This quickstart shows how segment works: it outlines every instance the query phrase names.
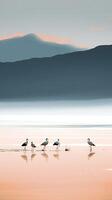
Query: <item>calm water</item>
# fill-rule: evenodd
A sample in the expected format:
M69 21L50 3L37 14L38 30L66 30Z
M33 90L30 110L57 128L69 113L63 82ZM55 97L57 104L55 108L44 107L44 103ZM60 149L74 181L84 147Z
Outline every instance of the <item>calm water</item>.
M69 128L54 128L12 127L2 127L0 130L0 149L2 149L0 152L0 200L53 200L66 200L70 199L85 200L112 200L112 161L111 157L112 153L112 128L92 128L87 129ZM43 141L45 137L49 137L50 144L45 152L40 151L23 151L20 146L22 142L26 139L27 136L31 142L32 139L36 145L37 144L39 150L40 150L39 144ZM91 152L86 144L87 137L89 137L96 143L97 147ZM60 138L62 145L60 150L55 150L51 145L55 138ZM65 152L64 150L65 144L71 147L70 152ZM18 149L20 150L18 152L14 151ZM29 144L28 150L30 150L30 146Z
M46 137L49 138L49 143L48 148L52 149L51 147L53 142L58 138L60 138L62 149L66 146L64 145L75 146L87 146L86 142L88 137L90 137L92 141L96 143L98 147L99 146L112 146L112 128L102 128L104 127L96 128L49 128L29 127L0 127L0 148L7 149L21 149L21 143L23 143L26 139L27 138L29 139L29 143L28 148L30 151L30 142L33 141L38 147L41 143Z

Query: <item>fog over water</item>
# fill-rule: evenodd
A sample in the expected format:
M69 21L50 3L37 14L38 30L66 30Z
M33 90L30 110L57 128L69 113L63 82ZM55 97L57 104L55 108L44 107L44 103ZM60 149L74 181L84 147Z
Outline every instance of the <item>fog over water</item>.
M0 125L33 125L37 126L42 125L42 126L47 125L96 125L112 125L112 99L108 99L106 100L102 100L80 101L55 101L31 102L1 102L0 105Z

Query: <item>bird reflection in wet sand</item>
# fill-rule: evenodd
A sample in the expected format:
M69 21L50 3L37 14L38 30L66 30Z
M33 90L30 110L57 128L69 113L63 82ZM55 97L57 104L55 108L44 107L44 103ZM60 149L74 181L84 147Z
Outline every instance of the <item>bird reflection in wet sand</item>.
M31 155L31 161L33 161L33 160L36 156L35 152L34 154L33 152Z
M88 160L92 157L93 157L94 154L95 156L95 152L90 151L88 155Z
M48 161L49 156L48 155L44 150L43 153L40 154L45 158L46 161Z
M21 157L25 162L26 160L26 164L28 162L28 158L26 154L25 153L21 155Z
M53 157L57 159L58 161L59 159L59 151L57 150L53 155Z

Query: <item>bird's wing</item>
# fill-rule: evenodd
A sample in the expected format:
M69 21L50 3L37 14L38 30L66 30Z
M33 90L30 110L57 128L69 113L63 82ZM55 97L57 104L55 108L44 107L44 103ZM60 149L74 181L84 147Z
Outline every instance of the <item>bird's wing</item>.
M46 142L44 142L40 145L46 145Z
M25 146L26 144L26 142L25 142L20 146Z
M54 142L53 145L58 145L58 143L56 142Z
M91 147L92 146L94 146L96 145L92 142L90 142Z
M56 143L55 141L53 145L60 145L60 142L56 141Z

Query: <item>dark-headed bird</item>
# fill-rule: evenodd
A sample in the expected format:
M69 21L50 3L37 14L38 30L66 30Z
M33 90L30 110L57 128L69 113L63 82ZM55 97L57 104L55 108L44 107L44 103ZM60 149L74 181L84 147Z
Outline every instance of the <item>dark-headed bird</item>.
M36 148L36 146L32 141L31 144L32 149Z
M26 142L25 142L20 146L24 147L25 151L28 144L28 139L26 139Z
M43 149L44 151L49 142L48 138L44 139L46 140L40 145L43 146Z
M90 147L91 150L93 146L94 146L96 145L92 142L91 141L89 137L87 140L87 142Z
M57 149L60 145L60 140L58 138L57 141L56 140L53 144L54 147L55 145Z

